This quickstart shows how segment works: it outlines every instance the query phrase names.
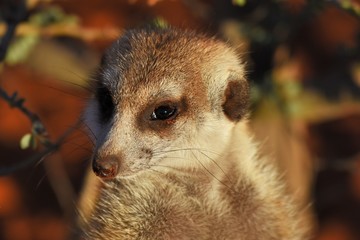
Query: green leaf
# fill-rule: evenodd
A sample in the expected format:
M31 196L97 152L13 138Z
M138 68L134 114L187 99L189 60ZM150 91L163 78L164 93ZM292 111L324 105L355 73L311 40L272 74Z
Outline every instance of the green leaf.
M35 135L30 133L25 134L21 139L20 142L20 148L23 150L27 149L31 147L32 149L36 149L37 145L37 141Z
M53 7L47 8L41 11L39 11L29 17L29 21L32 25L45 27L50 25L59 23L76 24L78 23L78 19L75 15L71 15L67 14L60 8L55 6L56 7Z
M23 150L27 149L33 144L31 144L33 140L31 139L33 139L33 135L29 133L26 134L21 138L20 143L20 148Z
M169 27L169 26L168 22L164 19L160 17L156 17L153 22L155 26L161 28L165 28Z
M246 0L234 0L232 1L233 5L244 6L246 4Z
M18 37L9 47L5 60L7 64L12 65L13 65L24 62L27 58L36 44L37 44L39 40L39 36L35 34L35 35L30 34L22 37Z

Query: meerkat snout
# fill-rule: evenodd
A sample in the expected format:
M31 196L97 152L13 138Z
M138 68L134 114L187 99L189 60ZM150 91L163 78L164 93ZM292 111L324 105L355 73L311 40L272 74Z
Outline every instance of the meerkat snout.
M101 158L96 155L92 161L92 168L94 172L97 176L105 179L114 178L118 174L119 166L121 161L119 157L115 155L109 155L111 156L101 157Z

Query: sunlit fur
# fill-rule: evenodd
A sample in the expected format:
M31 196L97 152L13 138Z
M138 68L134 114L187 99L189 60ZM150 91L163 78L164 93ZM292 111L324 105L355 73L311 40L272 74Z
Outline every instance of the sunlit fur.
M119 172L115 178L103 181L95 197L85 190L82 199L92 199L91 208L84 210L80 233L81 239L233 239L253 240L266 239L301 240L306 239L306 224L296 206L285 192L285 185L281 182L275 169L266 159L259 158L257 148L248 129L245 111L247 107L248 96L243 63L231 48L221 41L191 32L170 29L166 30L135 30L125 33L106 53L101 67L98 81L110 89L115 103L115 114L109 122L101 124L98 120L99 112L96 100L91 101L85 115L85 119L95 136L96 144L94 156L105 159L110 155L119 157ZM175 119L159 127L141 114L148 112L152 105L167 99L174 101L186 100L183 109ZM237 86L241 91L226 95L227 88Z

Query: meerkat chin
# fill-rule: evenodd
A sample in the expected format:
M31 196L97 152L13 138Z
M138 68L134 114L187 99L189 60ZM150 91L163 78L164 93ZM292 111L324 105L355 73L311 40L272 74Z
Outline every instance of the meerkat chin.
M245 77L244 64L234 50L222 41L192 32L173 29L140 29L127 32L106 51L96 76L96 97L91 100L85 114L85 119L94 136L96 144L92 161L93 172L105 182L100 188L90 213L83 221L80 232L83 239L250 239L299 240L306 239L306 223L301 221L299 210L285 191L284 185L279 179L276 171L269 161L258 157L258 150L247 128L246 119L249 99L249 88Z

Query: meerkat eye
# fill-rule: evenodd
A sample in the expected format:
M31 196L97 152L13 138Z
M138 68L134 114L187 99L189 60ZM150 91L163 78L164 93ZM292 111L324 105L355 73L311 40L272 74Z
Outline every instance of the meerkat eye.
M110 92L108 88L104 86L100 86L97 90L96 95L99 105L100 116L99 117L101 122L104 123L108 122L111 118L113 116L114 110L114 105L112 97Z
M167 120L172 118L175 117L175 116L177 112L177 108L173 106L167 105L162 105L164 106L160 106L156 108L155 108L151 115L151 120Z

